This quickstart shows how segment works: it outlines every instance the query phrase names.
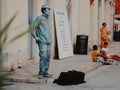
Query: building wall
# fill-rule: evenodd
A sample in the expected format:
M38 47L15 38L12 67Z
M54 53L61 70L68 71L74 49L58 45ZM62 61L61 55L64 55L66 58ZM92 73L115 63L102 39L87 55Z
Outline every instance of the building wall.
M89 19L90 13L90 8L89 10L90 4L90 0L86 0L82 1L84 0L79 0L79 12L78 10L79 14L79 29L78 27L79 31L78 29L78 34L83 34L88 35L89 33L89 23L90 17Z
M1 7L2 3L1 0L0 1L0 30L1 28L1 13L2 13L1 9L2 5Z
M74 0L69 0L68 5L68 15L69 19L68 17L70 28L71 33L73 48L75 54L76 50L76 37L79 33L78 32L80 31L79 26L79 10L80 12L79 6L79 2L80 4L79 0L76 0L72 1Z
M24 65L26 64L26 60L28 60L28 35L26 35L16 41L12 43L8 43L12 38L19 34L28 29L28 0L1 0L2 8L1 6L2 11L0 12L2 12L1 19L2 17L1 24L2 28L10 18L17 13L18 13L17 16L9 29L9 33L8 31L7 34L8 39L7 37L6 47L4 49L4 53L7 53L8 57L8 60L5 60L5 67L10 68L12 67L17 68L17 65L20 64Z
M103 1L105 0L101 0L101 16L99 17L101 17L100 21L101 19L100 23L101 27L100 25L101 28L103 22L106 22L107 23L107 27L110 32L111 30L111 35L110 36L112 40L113 34L113 23L114 9L114 5L110 3L114 1L113 0L109 0L111 1L107 0Z
M52 59L55 58L56 50L56 36L54 12L55 9L66 9L68 13L68 17L70 28L70 29L72 40L73 47L75 50L74 46L76 43L76 35L84 34L89 36L89 43L88 41L89 48L92 48L92 45L95 44L99 44L99 34L100 34L99 30L101 26L102 22L107 22L108 26L108 29L112 30L112 24L113 24L112 20L113 15L113 11L110 9L114 7L109 5L109 0L38 0L34 0L33 6L34 10L34 15L33 19L34 19L39 15L41 14L41 7L43 3L48 2L51 8L52 8L50 18L52 26L52 37L53 41L52 46ZM25 35L25 36L10 44L8 42L10 39L19 34L28 28L28 0L1 0L0 3L0 26L3 27L8 20L17 12L18 12L18 14L15 20L10 28L11 32L10 30L7 34L9 38L8 38L6 43L6 47L4 50L4 52L6 52L8 56L8 61L5 62L5 66L12 67L10 66L14 66L15 68L20 64L24 65L28 65L29 59L28 53L29 45L29 40L28 35ZM34 39L33 40L33 47L34 60L30 60L33 61L39 60L39 56L38 55L39 51ZM100 4L98 4L99 2L100 1ZM89 2L92 1L92 3Z
M90 9L90 18L89 16L90 20L89 22L90 24L89 37L89 48L92 48L93 43L94 44L98 44L99 35L98 26L98 1L97 0L93 0L95 1L91 4Z
M113 31L113 19L114 11L114 7L115 6L111 5L109 0L94 0L93 4L90 6L90 29L89 33L90 37L89 41L89 45L92 49L92 45L95 44L99 45L100 33L100 29L102 25L103 22L106 22L107 23L107 27L110 32L111 30L111 34L110 36L112 40L113 33L112 35Z

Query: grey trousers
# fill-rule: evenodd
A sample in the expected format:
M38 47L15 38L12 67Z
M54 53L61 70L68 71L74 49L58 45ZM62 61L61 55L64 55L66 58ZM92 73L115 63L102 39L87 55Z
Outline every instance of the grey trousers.
M48 74L49 64L50 64L51 52L51 44L41 43L39 45L38 43L39 49L39 54L40 58L39 67L39 75L43 75Z

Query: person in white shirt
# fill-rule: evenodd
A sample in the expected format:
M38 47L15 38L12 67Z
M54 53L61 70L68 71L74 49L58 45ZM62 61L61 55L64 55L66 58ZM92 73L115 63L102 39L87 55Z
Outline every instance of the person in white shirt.
M102 49L100 50L104 51L108 59L114 59L118 61L120 61L120 56L114 54L110 54L108 50L108 42L104 42L104 45Z

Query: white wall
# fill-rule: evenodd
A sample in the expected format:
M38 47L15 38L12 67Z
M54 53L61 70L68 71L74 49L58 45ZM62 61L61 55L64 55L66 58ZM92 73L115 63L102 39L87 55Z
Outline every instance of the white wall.
M90 38L90 42L89 42L91 49L93 44L97 44L98 46L99 42L100 34L100 29L102 25L103 22L106 22L107 24L108 31L109 29L112 33L113 31L112 28L113 30L113 17L114 9L113 11L114 7L115 6L110 6L109 0L101 0L100 4L99 5L100 5L98 9L98 1L99 0L94 0L94 2L90 9L90 33L89 31ZM112 35L111 33L111 38L112 36ZM99 12L98 10L99 8Z
M90 25L89 36L89 46L91 49L94 44L98 44L99 37L99 33L98 26L99 28L98 24L99 20L98 22L98 0L95 0L91 6L90 7L90 18L89 16L90 20L90 23L89 21Z
M1 12L2 4L1 0L0 1L0 30L1 28L1 14L2 10Z
M90 13L90 0L79 0L79 12L78 10L79 14L79 30L78 34L84 34L88 35L89 33L89 23L90 17L89 19Z
M2 0L2 17L1 15L2 21L1 20L2 24L2 28L5 25L8 20L10 20L10 18L14 15L15 15L16 12L18 12L17 16L11 26L8 33L7 32L8 37L5 50L4 51L8 53L8 58L9 60L5 63L8 64L8 68L10 68L12 63L13 65L14 63L14 67L17 67L18 62L24 65L25 64L27 59L28 59L28 35L26 35L23 37L12 43L8 43L10 39L11 39L22 32L23 32L28 29L28 0Z
M69 22L72 39L72 43L75 44L76 42L76 35L82 34L89 35L89 46L91 46L98 43L99 34L99 30L98 29L102 23L102 22L107 21L109 27L112 27L112 22L111 24L112 17L110 9L106 9L109 12L105 12L105 7L104 0L101 0L100 14L100 18L98 21L98 0L94 0L93 6L90 7L90 0L70 0L69 4L68 5L68 0L38 0L34 1L34 19L35 17L41 14L41 7L43 3L48 1L52 9L50 18L52 22L51 22L53 30L52 33L53 42L52 47L52 59L54 56L56 47L56 43L55 38L56 40L55 31L54 13L54 9L66 9L67 4L69 7L68 12L70 13L69 18ZM5 43L6 48L3 50L8 53L8 56L9 62L7 62L7 65L10 67L11 64L14 63L16 67L19 62L22 64L26 64L28 59L28 35L26 35L11 44L8 43L9 40L16 35L19 34L28 28L28 0L0 0L3 2L0 2L1 6L0 17L1 21L0 22L1 27L3 27L8 20L17 12L18 12L18 14L10 29L11 31L10 30L7 34L9 38L8 39L6 45ZM36 52L37 53L34 53L38 59L38 48L36 44L33 45L35 45L34 48ZM98 25L99 21L101 23ZM110 17L106 17L109 16L110 14ZM104 15L108 14L107 15L107 16ZM110 18L111 20L108 19ZM107 7L109 8L109 6Z
M74 45L76 42L76 35L80 34L79 33L79 0L72 0L71 4L72 2L72 6L70 7L72 7L71 16L71 20L70 24L71 26L70 27L72 28L70 28L72 32L72 41Z
M100 34L99 29L99 25L100 19L97 17L99 17L98 13L99 15L98 10L98 0L95 0L94 5L94 24L93 22L94 27L94 31L92 32L94 32L93 37L93 44L91 45L95 44L99 44L99 32ZM91 31L91 30L90 29L90 31Z

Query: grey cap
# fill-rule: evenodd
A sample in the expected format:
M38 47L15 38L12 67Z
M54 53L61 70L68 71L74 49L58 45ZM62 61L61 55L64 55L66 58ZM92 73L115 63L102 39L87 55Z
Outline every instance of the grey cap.
M48 4L44 4L43 3L42 8L46 8L50 9L50 8Z

